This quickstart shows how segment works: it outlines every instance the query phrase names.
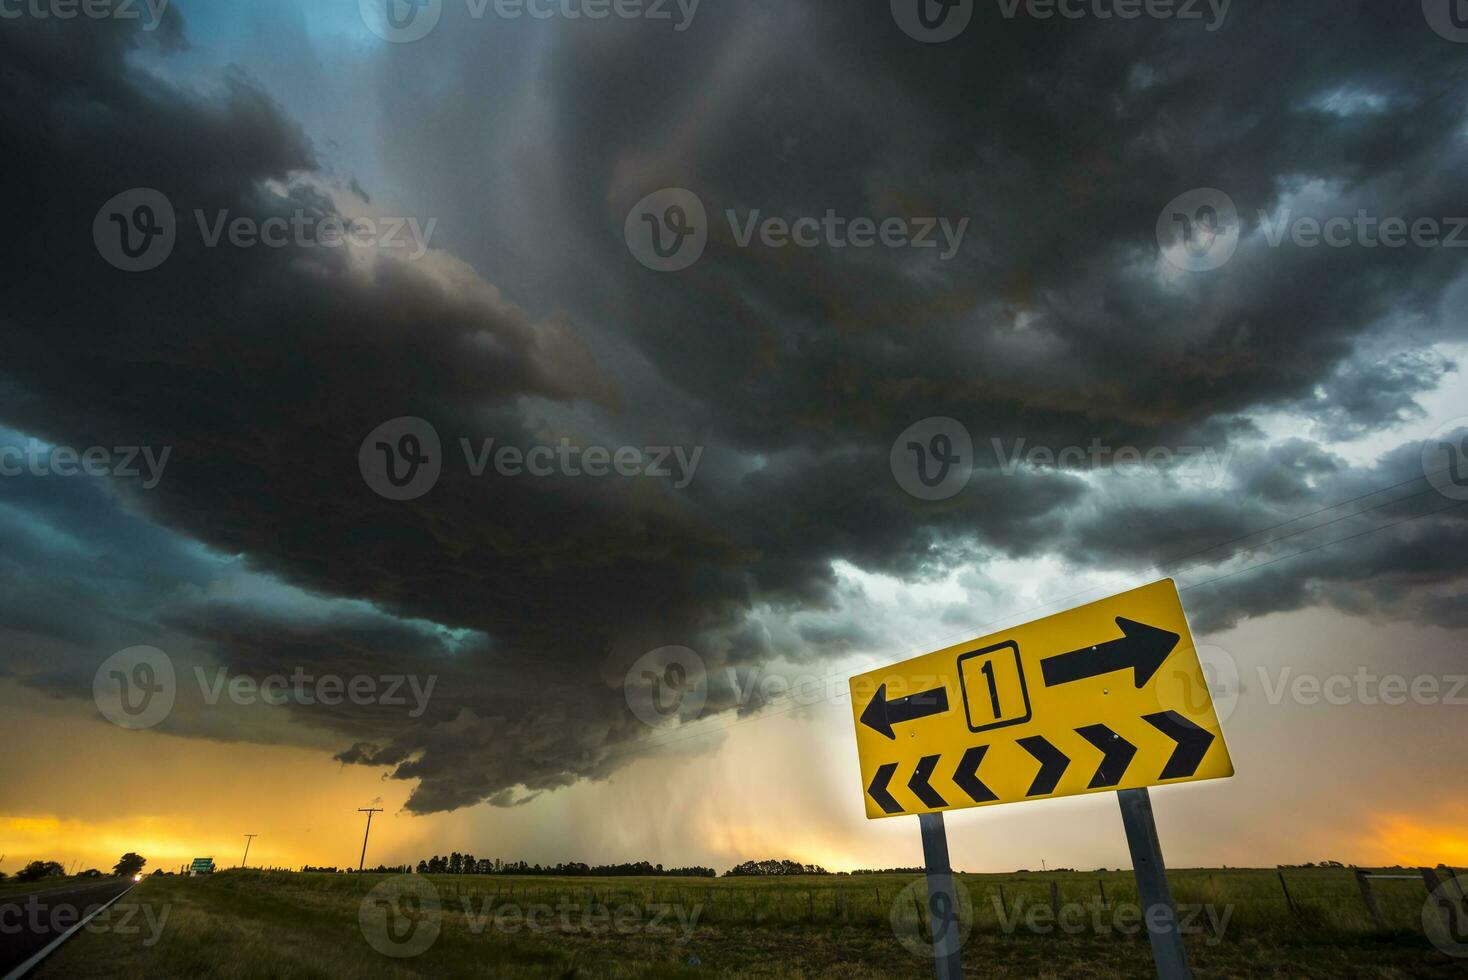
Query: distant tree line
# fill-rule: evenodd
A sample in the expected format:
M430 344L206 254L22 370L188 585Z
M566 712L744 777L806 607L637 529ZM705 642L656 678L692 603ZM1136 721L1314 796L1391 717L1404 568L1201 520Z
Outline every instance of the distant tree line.
M454 852L447 856L437 856L418 862L416 872L422 874L591 877L716 877L714 869L702 867L670 868L644 861L609 865L590 865L579 862L563 863L552 865L530 864L524 861L506 862L499 859L478 859L472 854Z
M404 874L411 873L412 869L410 865L404 865L392 866L380 865L372 869L363 869L363 873L380 874ZM344 873L357 873L357 869L347 868L339 869L334 866L316 866L306 865L301 868L301 873L327 873L331 874Z
M827 870L815 864L804 864L787 860L749 861L738 865L726 872L725 877L766 876L828 875Z

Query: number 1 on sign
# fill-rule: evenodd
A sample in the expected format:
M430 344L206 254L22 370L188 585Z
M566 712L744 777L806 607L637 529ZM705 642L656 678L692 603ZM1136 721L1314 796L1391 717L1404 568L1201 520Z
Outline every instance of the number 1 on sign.
M958 661L960 680L968 726L973 733L1025 723L1032 717L1029 696L1017 645L1013 643L1004 644L963 655Z

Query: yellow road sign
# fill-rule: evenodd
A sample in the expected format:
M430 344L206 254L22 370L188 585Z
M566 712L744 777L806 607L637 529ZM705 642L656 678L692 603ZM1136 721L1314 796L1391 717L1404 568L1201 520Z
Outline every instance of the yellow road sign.
M878 818L1229 777L1234 771L1174 581L1168 580L850 679L867 815Z

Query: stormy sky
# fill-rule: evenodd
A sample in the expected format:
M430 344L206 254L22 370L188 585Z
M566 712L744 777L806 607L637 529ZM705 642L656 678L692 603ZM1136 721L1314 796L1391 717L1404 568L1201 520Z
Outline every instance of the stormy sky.
M1176 791L1206 826L1306 770L1310 813L1360 802L1330 773L1357 765L1390 779L1393 744L1412 757L1416 813L1462 804L1436 747L1464 731L1463 710L1444 704L1309 706L1273 700L1260 672L1462 674L1468 481L1465 299L1468 34L1417 1L1196 4L1197 16L1102 16L1113 4L1068 4L1075 18L974 0L956 37L927 44L885 3L707 0L640 17L513 16L445 0L425 37L398 38L372 2L175 2L127 16L0 19L0 123L7 194L0 390L0 497L0 694L7 740L25 760L0 795L0 845L63 850L110 820L188 852L187 827L273 782L347 811L387 798L396 817L382 859L415 860L418 840L486 853L486 836L540 859L716 861L782 856L849 864L913 862L862 843L861 802L840 682L802 699L757 678L836 678L1172 574L1196 632L1226 663L1217 695L1242 701L1232 785ZM250 703L214 696L195 678L264 678L297 672L435 681L425 703ZM93 682L108 657L143 645L164 651L177 675L177 704L147 731L124 731L98 713ZM660 727L640 716L628 687L670 647L696 652L699 703ZM676 214L649 201L697 201L702 253L687 268L661 272L633 239ZM1304 859L1305 817L1287 833L1193 851L1199 862ZM435 436L428 489L397 494L371 473L381 443L405 458ZM966 435L957 481L927 494L906 449ZM119 816L83 799L116 766L156 789ZM162 224L170 248L157 266L131 270L114 237ZM823 219L811 246L748 230L764 219ZM504 447L554 450L544 474L482 462ZM1409 858L1421 835L1342 838L1340 846ZM313 838L294 837L281 862L347 863ZM58 451L108 450L98 473L68 474ZM371 241L324 245L327 219L377 230ZM910 236L858 243L857 218ZM229 230L308 226L269 242ZM976 845L959 863L1006 860ZM1100 804L1054 804L1068 818Z

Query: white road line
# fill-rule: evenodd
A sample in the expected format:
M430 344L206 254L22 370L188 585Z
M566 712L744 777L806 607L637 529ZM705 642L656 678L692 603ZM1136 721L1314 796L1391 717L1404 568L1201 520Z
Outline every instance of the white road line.
M94 918L136 887L134 883L72 927L37 953L0 979L1 980L18 980L36 966Z

